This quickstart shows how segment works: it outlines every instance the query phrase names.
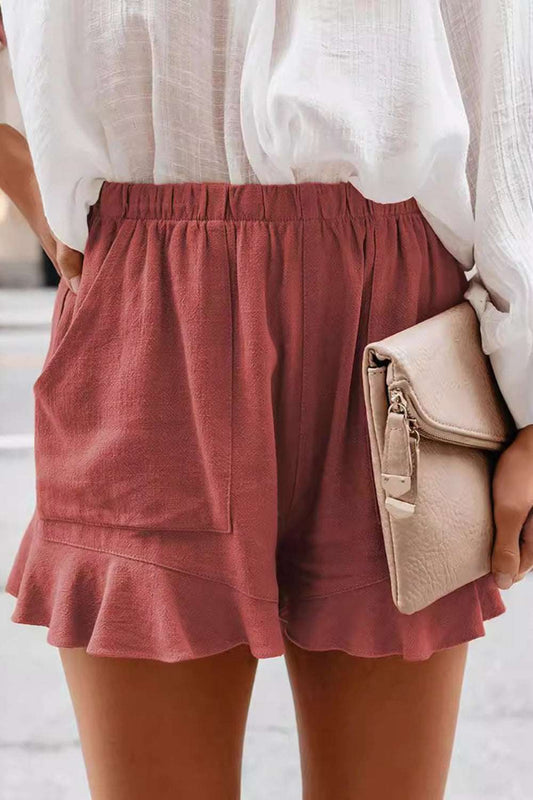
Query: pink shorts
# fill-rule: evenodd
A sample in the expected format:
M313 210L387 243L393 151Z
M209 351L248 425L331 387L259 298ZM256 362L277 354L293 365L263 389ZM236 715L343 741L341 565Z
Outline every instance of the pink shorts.
M466 284L464 270L440 242L413 200L383 205L366 200L350 183L243 184L185 182L177 185L105 184L89 215L89 235L79 295L72 294L62 280L57 293L49 354L35 386L37 506L11 570L7 590L17 597L14 621L49 626L48 642L59 647L84 646L90 654L176 661L210 655L246 642L258 658L283 654L284 634L307 650L339 650L368 658L400 653L408 660L426 659L435 651L484 635L484 621L506 610L491 574L467 585L414 615L402 615L393 604L371 469L360 371L364 343L403 329L462 300Z

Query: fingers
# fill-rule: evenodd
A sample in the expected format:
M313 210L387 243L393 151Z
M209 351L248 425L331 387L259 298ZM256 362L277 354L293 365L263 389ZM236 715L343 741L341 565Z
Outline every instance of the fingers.
M520 549L520 535L525 515L519 509L510 508L502 503L495 503L496 538L492 556L492 569L497 585L502 589L508 589L513 583L519 572L521 554Z
M81 253L58 241L56 248L56 262L60 273L64 277L72 291L77 294L80 283L82 268L83 257Z
M492 558L492 569L497 585L502 589L507 589L533 566L533 517L531 513L533 501L533 426L519 431L514 441L500 457L496 469L493 482L493 503L496 532Z
M522 530L521 556L517 580L522 580L525 576L533 567L533 512L530 512Z

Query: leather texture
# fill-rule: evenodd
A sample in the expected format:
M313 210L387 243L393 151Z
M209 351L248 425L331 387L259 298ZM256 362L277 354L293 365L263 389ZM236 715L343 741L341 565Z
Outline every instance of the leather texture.
M488 358L482 351L477 316L469 302L465 301L442 313L380 341L366 345L363 360L363 382L375 485L387 556L394 602L401 612L410 614L422 609L443 596L489 572L494 531L491 492L492 475L498 454L514 436L515 426L495 381Z

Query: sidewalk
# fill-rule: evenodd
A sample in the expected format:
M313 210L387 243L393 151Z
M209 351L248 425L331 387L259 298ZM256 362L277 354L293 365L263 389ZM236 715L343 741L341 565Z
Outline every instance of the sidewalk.
M533 578L528 578L505 595L508 613L487 623L487 637L472 643L447 800L530 800L533 796ZM9 619L15 600L3 592L0 596L0 639L2 643L0 663L0 800L89 800L77 734L56 649L45 644L46 629L15 625ZM33 411L31 385L37 376L48 344L49 326L54 290L0 291L0 545L0 579L3 585L16 547L33 508L34 488L33 453L31 448ZM301 796L297 737L291 695L282 657L260 662L249 718L244 757L243 800L298 800Z

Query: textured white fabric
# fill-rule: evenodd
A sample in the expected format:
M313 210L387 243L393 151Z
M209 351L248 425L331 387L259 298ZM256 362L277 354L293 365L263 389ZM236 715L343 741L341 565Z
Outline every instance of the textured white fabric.
M214 181L277 183L349 180L370 199L385 203L414 197L444 244L467 268L475 263L482 282L467 295L479 314L484 348L491 358L497 379L519 427L533 423L533 118L532 106L533 5L527 0L219 0L26 0L2 0L16 87L50 226L57 237L78 250L85 249L87 207L96 200L103 180L147 182Z

